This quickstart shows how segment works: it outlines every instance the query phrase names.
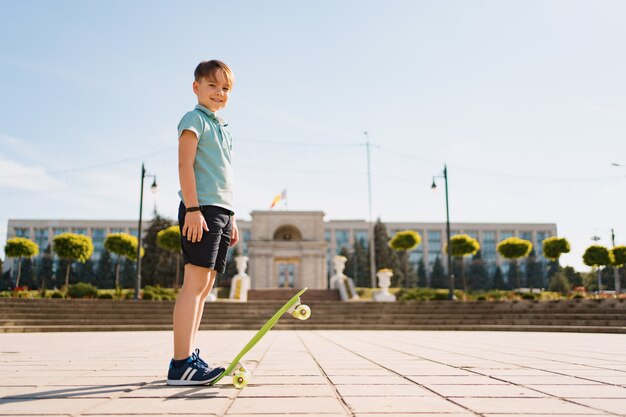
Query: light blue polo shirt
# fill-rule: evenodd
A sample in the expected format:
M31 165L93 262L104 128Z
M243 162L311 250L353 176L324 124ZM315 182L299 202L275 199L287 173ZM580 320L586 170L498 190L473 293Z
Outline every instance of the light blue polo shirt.
M194 164L197 197L200 205L212 205L222 207L234 212L233 205L233 182L231 157L232 149L232 138L230 134L225 128L227 124L210 110L202 105L197 105L194 110L185 114L178 125L178 135L179 139L184 130L190 130L196 135L198 142ZM177 193L183 201L182 189Z

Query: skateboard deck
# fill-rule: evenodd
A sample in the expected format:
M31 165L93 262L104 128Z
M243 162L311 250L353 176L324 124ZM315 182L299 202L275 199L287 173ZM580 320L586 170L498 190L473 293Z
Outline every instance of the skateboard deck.
M309 307L300 303L300 296L308 289L305 287L284 304L261 328L241 350L235 357L230 364L220 376L208 385L214 385L223 378L229 375L233 375L233 384L240 389L247 385L250 379L250 373L244 368L240 362L244 355L254 347L273 326L277 323L284 313L290 312L293 317L301 320L305 320L309 318L311 313Z

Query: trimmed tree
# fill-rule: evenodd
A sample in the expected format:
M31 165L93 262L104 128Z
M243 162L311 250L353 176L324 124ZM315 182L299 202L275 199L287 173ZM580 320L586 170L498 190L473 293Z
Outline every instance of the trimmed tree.
M82 234L66 233L57 235L53 239L53 249L59 258L67 260L68 262L66 270L65 285L65 289L67 290L69 283L69 276L72 263L76 261L84 263L92 256L94 248L91 238Z
M520 289L519 272L517 265L517 260L528 256L531 251L533 246L531 242L527 240L515 237L511 237L501 241L496 248L499 254L510 261L511 268L515 268L516 286Z
M552 275L560 270L559 258L562 254L570 252L570 244L567 239L554 236L547 238L542 241L542 248L543 256L551 262L551 267L549 271L549 275Z
M467 287L463 257L476 254L480 248L479 241L466 234L458 234L450 237L451 247L451 255L460 267L463 287L464 291L467 291ZM444 251L447 253L449 248L445 245Z
M120 258L125 259L136 260L138 240L136 237L126 233L112 233L107 235L104 244L105 249L117 255L115 269L115 288L119 291ZM143 257L146 251L141 247L141 256Z
M611 265L613 262L613 256L611 252L606 247L599 245L593 245L588 247L583 255L583 261L586 265L591 267L595 269L597 274L598 284L598 292L602 292L602 271L601 267L605 267Z
M180 288L180 260L182 252L181 243L181 235L179 225L174 226L171 226L162 230L157 233L157 245L175 255L176 261L176 273L174 285L174 288Z
M621 282L619 272L619 268L626 266L626 246L615 246L611 251L613 258L614 273L615 285L615 290L617 294L621 294Z
M421 238L418 232L412 230L398 231L388 243L389 247L396 251L404 253L405 258L408 251L415 249L421 242ZM405 287L409 288L409 276L408 259L404 259L403 265L405 282Z
M39 253L39 248L36 243L29 239L21 237L16 237L7 240L5 247L5 256L13 258L18 258L18 272L15 287L18 287L20 279L21 273L22 258L31 258Z

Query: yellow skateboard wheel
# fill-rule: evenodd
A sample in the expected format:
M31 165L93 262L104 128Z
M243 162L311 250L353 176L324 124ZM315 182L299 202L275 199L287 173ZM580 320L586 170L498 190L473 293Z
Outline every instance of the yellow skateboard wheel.
M293 317L298 319L301 320L306 320L310 317L311 313L311 310L309 306L305 305L298 305L300 306L296 307L292 314Z
M248 383L250 380L250 373L246 372L237 371L233 376L233 384L237 389L241 389L245 387Z

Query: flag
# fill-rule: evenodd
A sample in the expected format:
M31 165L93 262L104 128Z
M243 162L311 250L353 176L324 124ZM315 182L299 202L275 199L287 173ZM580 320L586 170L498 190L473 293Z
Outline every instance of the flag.
M281 193L275 196L271 204L270 209L272 209L281 201L286 200L286 189L284 189Z

